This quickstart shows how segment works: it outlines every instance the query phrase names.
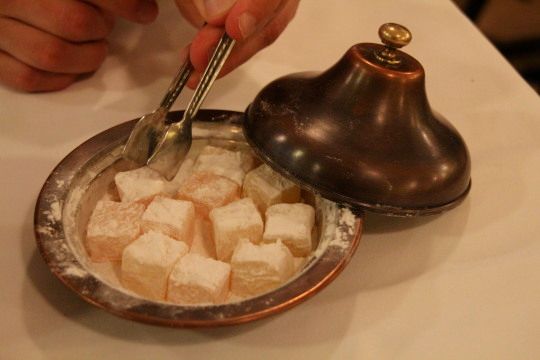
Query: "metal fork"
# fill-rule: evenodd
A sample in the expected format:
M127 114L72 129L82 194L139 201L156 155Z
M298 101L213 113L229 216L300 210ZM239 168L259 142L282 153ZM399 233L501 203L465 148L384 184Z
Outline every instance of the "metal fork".
M160 173L169 180L175 176L183 160L191 147L192 139L191 125L201 105L218 75L229 54L234 46L235 40L231 38L225 33L221 38L197 87L185 111L181 120L170 125L161 139L156 149L147 161L147 165Z

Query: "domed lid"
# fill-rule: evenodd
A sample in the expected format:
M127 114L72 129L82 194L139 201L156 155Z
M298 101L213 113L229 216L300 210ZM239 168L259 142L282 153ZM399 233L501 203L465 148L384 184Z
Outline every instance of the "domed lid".
M352 46L337 63L323 73L302 73L285 76L270 83L256 97L247 110L244 123L244 132L247 140L262 159L276 170L305 188L315 191L332 200L390 215L407 216L434 214L456 206L470 190L470 157L462 137L446 120L432 111L426 96L424 69L416 59L398 49L411 41L411 33L399 24L384 24L378 31L384 45L367 43Z

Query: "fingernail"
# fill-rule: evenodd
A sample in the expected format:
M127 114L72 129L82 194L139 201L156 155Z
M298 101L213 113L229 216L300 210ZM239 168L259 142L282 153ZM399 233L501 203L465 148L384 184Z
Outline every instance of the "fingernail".
M220 16L227 12L233 5L237 0L204 0L206 14L206 19L209 20Z
M152 0L150 1L143 1L137 11L137 19L142 23L148 23L153 21L157 17L158 9L157 4Z
M255 17L251 14L249 12L245 12L239 16L238 21L239 28L243 38L245 39L254 33L256 29L257 21Z

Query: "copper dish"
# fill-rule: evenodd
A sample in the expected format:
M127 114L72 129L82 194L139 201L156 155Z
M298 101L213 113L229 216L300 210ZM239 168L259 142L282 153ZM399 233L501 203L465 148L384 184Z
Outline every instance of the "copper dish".
M210 306L181 306L170 303L146 300L122 288L114 279L114 266L107 269L89 261L82 242L87 222L95 203L107 190L115 173L124 169L125 165L120 159L121 147L134 125L135 119L109 129L89 139L64 158L47 179L38 198L35 210L35 234L39 251L54 275L87 302L123 318L152 324L176 327L211 327L243 323L269 316L288 309L313 295L334 279L346 265L354 253L361 237L363 220L361 212L354 214L347 208L318 196L312 196L317 215L318 245L302 270L287 283L272 292L242 301ZM196 141L231 147L247 147L242 134L242 113L214 110L201 110L193 128L194 145ZM169 115L174 118L182 115L178 111Z

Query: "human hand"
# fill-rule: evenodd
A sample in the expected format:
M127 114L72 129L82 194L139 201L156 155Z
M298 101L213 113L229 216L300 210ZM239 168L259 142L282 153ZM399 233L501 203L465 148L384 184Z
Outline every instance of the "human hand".
M32 92L60 90L72 84L80 75L93 72L98 69L106 56L108 50L106 38L113 29L115 16L123 17L133 22L146 23L153 21L157 15L157 5L155 0L86 0L0 0L0 82L19 90Z
M259 51L273 43L280 35L295 15L300 0L176 0L177 5L185 18L189 20L192 24L201 28L191 44L189 51L190 60L195 70L187 85L195 87L210 58L213 51L222 34L224 27L229 36L238 41L219 75L225 75L246 61ZM208 24L203 26L204 22Z

